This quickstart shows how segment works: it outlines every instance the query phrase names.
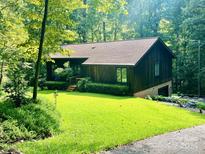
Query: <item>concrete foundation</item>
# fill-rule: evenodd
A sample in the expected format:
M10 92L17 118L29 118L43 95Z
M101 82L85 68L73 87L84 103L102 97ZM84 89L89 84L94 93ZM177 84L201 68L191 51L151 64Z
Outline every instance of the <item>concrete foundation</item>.
M140 91L136 93L134 93L134 96L139 97L146 97L148 95L153 96L154 95L158 95L158 90L161 88L168 86L168 95L170 96L172 93L172 81L168 81L168 82L163 83L159 85L152 87L148 89L146 89L142 91Z

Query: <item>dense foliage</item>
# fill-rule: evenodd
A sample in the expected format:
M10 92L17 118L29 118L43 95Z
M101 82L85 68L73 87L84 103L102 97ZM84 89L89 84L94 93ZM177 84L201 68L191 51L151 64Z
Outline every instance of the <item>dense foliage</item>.
M16 120L6 120L2 122L1 121L0 130L0 146L7 143L13 143L23 140L28 140L32 139L35 135L34 136L33 132L29 132L23 125L19 124L18 123Z
M26 140L43 138L52 136L53 134L59 130L59 115L56 110L54 106L51 102L48 102L48 100L44 100L40 99L37 103L28 104L23 106L19 108L16 108L14 104L11 102L6 101L4 102L0 102L0 142L1 144L8 143L12 143L17 142L21 140Z

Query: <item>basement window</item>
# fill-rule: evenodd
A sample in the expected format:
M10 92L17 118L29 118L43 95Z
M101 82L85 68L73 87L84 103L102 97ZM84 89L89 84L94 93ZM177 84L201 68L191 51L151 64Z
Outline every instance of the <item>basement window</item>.
M154 68L155 70L155 77L158 77L160 74L160 67L159 62L155 62Z
M120 83L127 83L127 68L120 67L118 68L117 69L117 73L116 71L117 77L117 82Z

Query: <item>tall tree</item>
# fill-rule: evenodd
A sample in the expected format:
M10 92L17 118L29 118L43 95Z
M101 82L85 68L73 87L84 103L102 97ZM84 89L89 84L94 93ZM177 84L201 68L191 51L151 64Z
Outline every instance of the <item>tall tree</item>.
M47 18L48 12L48 2L50 1L46 0L45 1L45 5L44 14L42 22L41 34L40 39L39 47L38 56L36 64L35 73L34 82L33 95L33 99L36 100L37 98L37 93L38 83L38 79L40 67L41 60L42 56L43 48L44 38L46 27Z

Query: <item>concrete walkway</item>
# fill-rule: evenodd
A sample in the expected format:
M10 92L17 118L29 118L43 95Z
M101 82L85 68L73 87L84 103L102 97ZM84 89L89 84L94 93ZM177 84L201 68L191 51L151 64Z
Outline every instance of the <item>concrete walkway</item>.
M156 136L154 137L139 141L136 142L129 145L122 146L118 148L108 151L102 152L102 154L205 154L205 125L201 125L203 126L199 126L182 130L165 134Z

